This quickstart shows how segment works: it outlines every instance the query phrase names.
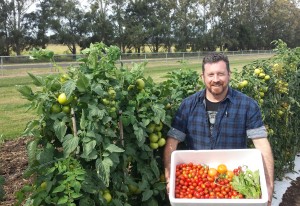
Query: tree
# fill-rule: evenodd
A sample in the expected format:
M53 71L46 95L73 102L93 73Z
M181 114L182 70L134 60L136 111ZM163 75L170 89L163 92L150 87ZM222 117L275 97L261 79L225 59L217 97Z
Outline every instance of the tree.
M125 36L124 32L125 28L125 10L128 3L128 1L120 0L113 0L112 3L112 13L110 17L112 19L113 25L114 35L114 39L115 43L119 46L122 52L125 53L126 49L124 43Z
M48 33L50 29L50 23L49 18L50 20L52 16L51 7L51 2L47 1L40 1L38 5L37 3L36 9L35 11L30 13L25 16L28 20L25 24L25 28L26 26L27 30L31 30L31 36L32 38L30 44L33 47L40 47L44 49L46 48L46 46L49 42L49 38Z
M86 14L86 24L88 25L87 32L88 36L85 42L85 47L88 47L90 43L98 42L102 42L108 45L111 45L114 41L114 34L113 25L110 18L109 17L111 0L93 0L90 6L90 10Z
M31 38L30 35L30 31L26 30L25 24L27 19L26 12L27 14L27 9L32 5L34 1L32 0L12 0L10 1L3 1L1 2L3 6L2 9L4 13L1 12L1 17L3 21L2 26L3 24L3 29L4 29L2 33L5 40L6 42L7 40L6 47L6 51L9 51L10 47L17 55L20 55L23 50L28 46L28 42L29 42Z
M141 47L142 47L147 44L148 38L148 31L146 26L147 24L149 13L149 6L145 0L139 0L135 1L130 1L126 9L125 22L125 40L127 48L134 48L136 52L140 53L141 51Z
M267 14L268 14L265 19L264 30L265 38L269 40L280 39L284 40L288 46L299 46L300 39L299 37L300 25L299 21L300 15L300 10L299 6L297 8L297 2L288 1L282 0L276 0L271 2L270 7ZM299 5L299 1L298 4Z
M174 19L174 23L172 28L174 32L174 36L176 44L176 50L179 51L187 51L188 47L191 42L191 40L193 33L193 28L195 27L195 23L198 17L196 8L198 8L198 1L194 0L178 0L173 2L173 9L171 10L172 18Z
M8 31L9 33L8 26L8 14L9 14L11 9L8 3L3 0L1 0L0 3L0 55L8 56L9 54L10 44L8 39L9 37Z
M148 5L150 11L145 21L145 25L148 35L148 37L147 37L150 49L153 52L158 52L160 48L164 46L169 51L171 47L172 43L171 44L172 38L171 39L172 30L171 26L172 24L172 20L170 12L170 8L172 4L168 1L162 0L155 0L153 1L147 1Z
M76 47L78 43L79 45L86 32L86 25L84 21L84 13L80 3L76 0L51 0L51 7L50 12L52 13L52 17L50 19L50 27L54 33L53 39L54 38L60 43L67 45L72 54L76 54Z

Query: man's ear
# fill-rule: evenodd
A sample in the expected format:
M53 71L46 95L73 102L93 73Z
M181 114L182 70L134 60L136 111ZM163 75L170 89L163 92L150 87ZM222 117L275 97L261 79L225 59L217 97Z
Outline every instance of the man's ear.
M204 81L204 74L202 72L200 75L202 80Z

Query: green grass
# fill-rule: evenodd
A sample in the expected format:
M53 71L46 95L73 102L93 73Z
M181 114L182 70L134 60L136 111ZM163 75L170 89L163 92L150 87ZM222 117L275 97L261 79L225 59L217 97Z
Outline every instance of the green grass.
M10 139L20 137L22 132L24 129L28 121L35 117L33 111L26 112L29 102L23 98L17 90L15 85L31 85L31 81L29 77L16 77L14 78L1 78L0 83L0 95L1 93L0 102L0 140L6 139Z
M29 72L38 73L42 74L49 73L49 70L45 69L39 70L36 69L32 70L27 70L24 74L20 76L0 77L0 142L4 140L17 138L21 136L22 132L25 128L26 124L31 120L35 118L35 114L34 111L27 111L27 107L29 106L29 102L23 98L17 90L15 85L27 85L33 87L31 80L26 73ZM157 82L163 81L165 78L165 76L168 72L179 69L183 67L179 61L169 61L167 62L149 62L146 66L145 73L144 71L145 77L149 76ZM253 55L249 56L235 56L229 57L231 64L231 68L242 69L244 65L246 65L256 60L261 59L267 59L270 55ZM185 61L185 67L198 71L200 74L201 68L201 62L202 61L198 60ZM130 69L132 65L129 63L124 65Z

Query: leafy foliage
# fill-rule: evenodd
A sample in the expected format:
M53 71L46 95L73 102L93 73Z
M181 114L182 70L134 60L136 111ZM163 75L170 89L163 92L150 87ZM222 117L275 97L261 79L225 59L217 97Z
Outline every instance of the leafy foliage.
M189 70L184 70L174 73L170 73L171 80L157 84L150 78L143 78L143 71L145 64L133 64L132 68L116 68L115 63L119 58L120 52L118 48L113 46L108 47L102 43L95 43L81 53L86 56L79 60L80 66L69 68L68 72L60 75L51 75L44 77L29 74L35 86L39 87L35 92L28 86L17 87L21 94L31 102L30 109L35 109L39 115L39 118L28 123L25 133L35 137L33 141L28 144L29 166L26 175L36 175L36 180L32 188L33 192L27 200L27 205L53 204L70 205L85 205L87 201L91 205L158 205L165 201L165 183L160 180L164 172L162 161L162 152L165 140L159 143L149 137L155 135L160 139L165 139L173 114L182 98L196 91L198 80L197 75ZM34 54L38 57L48 58L53 61L52 56L44 50L36 50ZM18 195L21 204L25 197L26 191L22 190ZM108 193L112 196L111 202L105 198ZM132 186L137 188L132 192ZM71 108L66 110L65 106Z
M249 170L251 169L245 168L245 171L243 171L238 175L234 175L232 181L232 187L245 196L246 199L259 199L261 196L261 189L260 182L259 171L258 170L254 171Z
M251 64L244 66L243 70L234 74L235 79L232 82L232 86L240 90L256 100L260 105L263 117L268 130L269 139L272 147L275 160L275 174L277 178L282 178L285 172L292 170L294 166L294 160L295 156L299 150L299 138L296 138L299 132L299 111L300 107L299 100L299 92L300 86L299 82L300 52L300 48L291 49L281 40L272 42L276 45L276 55L267 60L254 62ZM248 83L245 85L241 84L244 80Z
M18 89L22 95L30 101L29 109L35 109L40 117L29 122L24 133L35 138L28 145L29 166L25 175L36 177L33 185L27 185L17 194L20 204L25 201L27 205L48 205L52 204L71 205L160 205L166 203L165 182L161 180L164 173L162 158L164 142L159 143L158 139L164 140L172 119L182 99L202 88L203 84L199 82L199 75L195 72L184 67L180 70L168 73L167 80L156 84L151 77L145 78L143 72L146 63L138 64L132 64L132 68L117 68L114 63L119 59L120 50L114 46L109 47L102 43L95 43L83 52L84 56L77 67L72 67L58 75L40 76L29 74L38 89L34 90L27 86L19 86ZM277 178L281 178L285 172L293 169L293 161L296 153L299 149L298 127L299 123L299 58L300 54L299 48L289 49L283 41L279 40L274 42L276 46L277 55L265 61L256 61L249 65L245 65L243 71L233 71L231 86L238 89L257 100L262 110L264 121L267 127L275 158L275 173ZM35 56L47 57L52 62L51 55L44 50L37 50Z

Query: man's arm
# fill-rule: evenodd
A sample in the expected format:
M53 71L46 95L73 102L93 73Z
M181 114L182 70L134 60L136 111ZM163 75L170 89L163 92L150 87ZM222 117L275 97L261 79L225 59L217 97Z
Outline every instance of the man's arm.
M254 140L253 138L253 143L256 149L260 150L261 151L263 160L265 173L267 186L268 187L269 203L268 205L271 205L272 198L273 194L274 186L274 161L271 147L269 142L267 138L255 138Z
M167 184L167 190L169 193L169 187L170 173L171 157L171 153L177 149L177 144L178 146L179 141L174 138L170 137L168 137L167 140L164 150L164 156L163 158L165 170L165 176Z

